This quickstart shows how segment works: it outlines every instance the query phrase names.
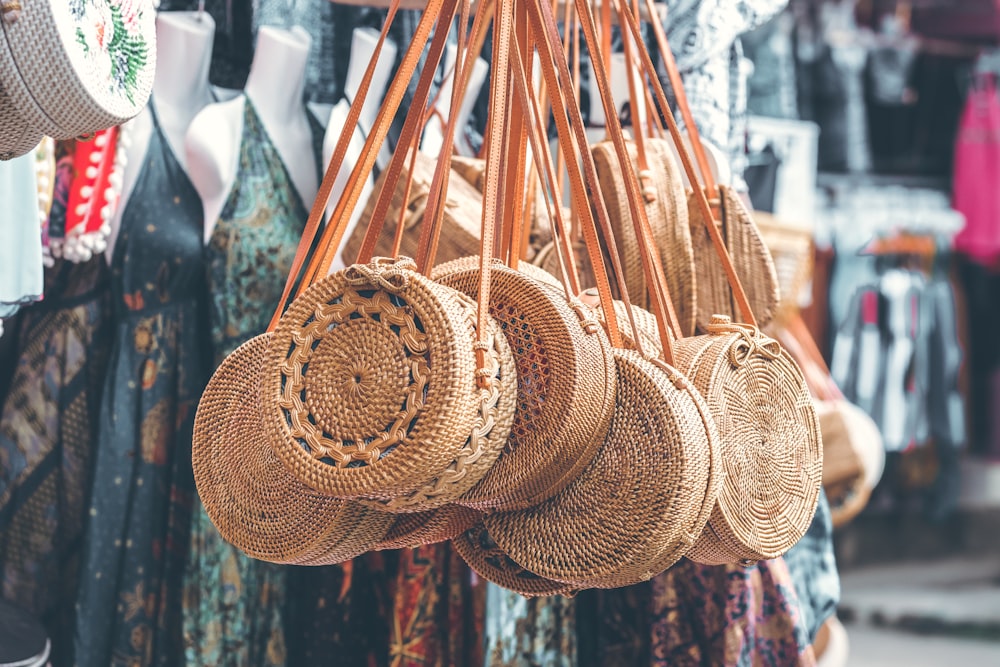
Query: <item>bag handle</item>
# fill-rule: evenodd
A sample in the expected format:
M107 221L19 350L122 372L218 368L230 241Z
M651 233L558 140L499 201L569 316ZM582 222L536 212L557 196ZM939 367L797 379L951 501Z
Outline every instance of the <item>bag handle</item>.
M366 69L356 94L350 105L344 127L338 140L308 217L281 296L267 330L273 331L282 313L319 229L325 208L331 195L336 177L341 168L375 73L382 49L398 10L400 0L393 0L379 36L372 59ZM345 216L342 224L346 228L347 220ZM335 220L331 222L335 226L340 222ZM400 75L406 71L401 68ZM303 283L308 281L303 277Z

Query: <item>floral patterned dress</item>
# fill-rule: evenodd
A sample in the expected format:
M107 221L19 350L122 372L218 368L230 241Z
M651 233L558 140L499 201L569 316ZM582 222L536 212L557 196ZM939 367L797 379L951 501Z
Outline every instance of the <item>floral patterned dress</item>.
M246 100L237 176L206 248L212 346L216 366L243 342L265 330L281 295L308 213L279 155L250 101ZM287 568L249 558L224 541L208 517L202 505L197 503L192 528L189 563L184 584L184 642L187 665L211 667L280 667L286 664L287 650L283 626ZM317 171L324 132L311 116Z
M77 599L76 663L79 667L174 666L182 664L181 587L187 550L194 483L191 467L191 442L194 414L209 371L202 233L203 216L200 198L165 139L153 112L154 130L133 191L124 210L112 260L113 347L103 393L80 590Z
M11 327L3 336L17 339L14 344L13 375L0 415L0 596L42 620L52 642L52 667L67 667L72 663L73 604L78 582L80 549L101 387L105 374L108 346L108 315L107 264L101 255L81 265L58 259L46 272L45 301L23 310L17 327Z

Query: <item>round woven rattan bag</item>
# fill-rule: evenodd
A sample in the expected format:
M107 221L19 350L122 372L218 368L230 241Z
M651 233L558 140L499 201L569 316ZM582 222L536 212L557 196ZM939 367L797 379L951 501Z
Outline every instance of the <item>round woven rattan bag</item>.
M135 116L146 105L151 91L156 62L155 35L155 11L149 0L32 0L21 2L3 2L0 7L3 36L0 40L0 84L6 91L19 114L32 128L58 139L68 139L118 125Z
M416 272L413 260L376 258L370 264L350 266L308 287L288 308L276 326L264 368L261 392L265 426L276 453L294 477L317 491L342 498L385 500L436 489L450 467L466 453L471 432L481 425L482 397L478 388L475 355L476 330L470 321L466 298ZM427 508L407 505L408 512Z
M699 389L710 407L720 432L725 481L710 522L687 558L703 564L749 563L782 555L806 533L815 512L822 480L822 441L814 404L799 368L778 342L745 325L732 324L726 316L718 316L709 326L709 335L685 339L676 346L676 363Z
M639 168L637 147L629 142L629 156L641 182L647 186L643 193L645 211L662 263L678 321L685 336L694 333L696 307L694 254L683 179L667 140L650 138L644 140L649 172L644 174ZM634 233L623 173L612 142L604 141L593 146L592 150L597 174L613 228L629 292L637 306L648 308L646 282L641 259L642 248Z
M478 576L497 585L529 598L554 595L573 596L579 589L564 583L553 581L537 575L518 565L497 546L482 523L478 523L467 531L451 540L457 553Z
M348 560L370 550L383 539L393 520L392 515L315 492L291 476L271 449L261 422L259 395L261 372L271 337L266 333L248 341L226 358L214 374L201 399L195 419L193 441L193 468L198 491L207 513L224 538L245 553L255 558L277 563L328 564Z
M463 447L457 457L437 479L411 493L380 501L360 501L392 512L408 512L425 510L443 506L468 491L479 482L498 458L508 438L513 421L517 394L517 377L514 359L506 339L495 320L491 316L487 321L490 329L486 359L489 366L486 371L491 381L489 387L479 388L479 415ZM459 293L458 296L466 304L466 315L471 327L476 328L477 311L475 302Z
M0 85L0 137L0 160L7 160L24 155L34 149L42 141L43 133L29 126L12 104L2 85Z
M382 541L372 549L376 550L414 548L425 545L437 543L454 539L481 521L482 513L459 505L449 505L430 511L394 515L394 520Z
M520 511L498 513L486 516L483 523L498 546L516 563L544 577L584 587L615 588L647 580L681 559L694 543L712 512L721 482L718 437L708 407L688 380L665 364L648 361L632 350L615 350L617 377L616 408L609 433L591 464L562 491L539 505Z
M491 269L491 314L501 326L513 353L517 371L517 403L513 426L502 455L481 481L456 502L484 511L523 508L541 502L567 485L590 462L607 433L614 405L615 373L610 344L604 331L581 303L571 305L563 294L552 286L495 262ZM432 272L435 280L473 296L479 285L479 258L471 257L440 265Z

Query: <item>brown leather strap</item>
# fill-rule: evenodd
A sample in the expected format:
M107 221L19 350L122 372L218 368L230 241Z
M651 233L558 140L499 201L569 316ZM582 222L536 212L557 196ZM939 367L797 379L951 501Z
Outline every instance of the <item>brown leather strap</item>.
M579 166L571 160L567 161L574 206L593 267L598 291L608 328L608 334L614 347L621 348L622 340L614 310L609 278L604 263L596 225L591 210L592 203L608 250L618 285L624 285L624 278L610 225L606 204L600 190L592 155L585 148L588 144L584 126L578 104L567 101L566 96L572 89L570 76L565 57L555 46L560 44L558 31L551 9L545 1L532 0L525 3L532 33L539 47L542 73L551 96L557 129L562 147L571 153L579 151ZM522 71L514 73L517 80L524 76ZM560 78L566 86L560 86Z
M447 0L440 14L437 27L431 43L411 105L411 110L407 115L400 136L399 145L410 146L417 142L426 117L425 112L434 80L435 73L446 45L449 28L455 16L458 0ZM405 164L405 154L401 155L397 151L387 168L370 223L356 261L363 264L371 261L378 240L382 232L394 190Z
M289 272L283 292L267 330L273 331L289 297L317 233L337 175L341 168L356 127L380 58L381 52L398 9L400 0L393 0L382 29L371 61L367 66L356 95L350 106L347 118L311 209Z
M429 0L406 53L379 110L373 127L367 138L359 160L355 164L343 193L335 208L334 213L317 249L323 253L311 263L304 281L309 282L326 273L338 250L350 217L360 197L364 181L371 172L378 151L384 141L393 118L403 98L423 51L423 47L446 2L453 5L456 0Z

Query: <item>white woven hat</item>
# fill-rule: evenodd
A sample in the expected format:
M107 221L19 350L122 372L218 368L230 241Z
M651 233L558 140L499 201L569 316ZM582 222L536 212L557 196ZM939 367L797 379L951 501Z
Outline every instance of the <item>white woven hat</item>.
M0 84L0 160L7 160L24 155L38 145L42 138L42 133L32 128L15 109L4 89Z
M3 33L0 43L0 86L4 87L14 108L31 127L49 136L61 139L73 138L120 124L135 116L146 105L151 90L155 66L155 13L151 0L0 0L0 23Z

